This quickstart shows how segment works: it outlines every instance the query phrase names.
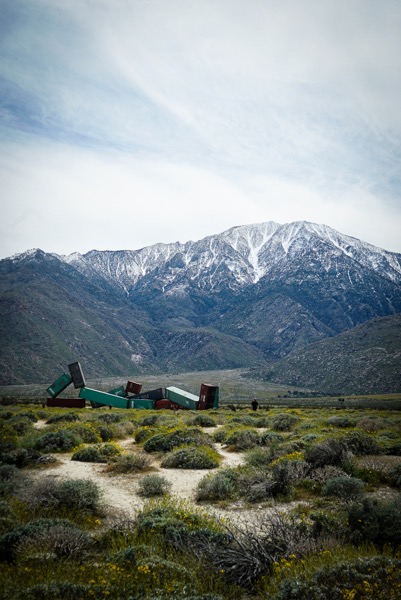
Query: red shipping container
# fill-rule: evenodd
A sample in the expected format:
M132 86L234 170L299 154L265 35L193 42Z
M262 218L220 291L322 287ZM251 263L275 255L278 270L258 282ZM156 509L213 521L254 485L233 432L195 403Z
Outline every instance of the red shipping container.
M199 399L199 410L213 409L217 387L209 384L201 384Z
M84 399L78 398L62 398L56 397L58 398L47 398L47 406L50 407L76 408L85 408L86 402Z
M157 410L164 409L170 409L172 410L185 409L174 402L173 402L167 399L160 399L162 400L157 400L155 403L155 407Z
M126 394L135 394L133 395L139 394L142 388L142 384L128 380L125 390Z

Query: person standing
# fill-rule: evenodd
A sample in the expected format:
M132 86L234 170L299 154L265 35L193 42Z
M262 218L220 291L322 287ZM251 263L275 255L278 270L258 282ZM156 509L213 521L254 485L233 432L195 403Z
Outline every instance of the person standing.
M258 401L254 398L251 403L252 409L254 411L256 411L257 410L259 405Z

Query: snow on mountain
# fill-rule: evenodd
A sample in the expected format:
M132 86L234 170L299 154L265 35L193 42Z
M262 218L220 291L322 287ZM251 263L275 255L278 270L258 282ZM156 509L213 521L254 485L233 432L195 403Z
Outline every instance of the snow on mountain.
M302 221L282 225L272 222L234 227L220 234L210 236L195 242L164 244L157 244L137 250L107 251L91 251L84 255L76 253L61 258L89 277L100 276L121 288L128 294L136 286L158 288L165 293L176 288L181 291L188 285L196 285L202 289L218 290L223 284L233 290L257 283L264 277L281 278L294 266L294 260L299 261L303 269L316 266L317 262L326 271L344 268L343 258L351 265L366 268L396 283L401 283L401 255L388 252L352 237L344 235L327 226Z

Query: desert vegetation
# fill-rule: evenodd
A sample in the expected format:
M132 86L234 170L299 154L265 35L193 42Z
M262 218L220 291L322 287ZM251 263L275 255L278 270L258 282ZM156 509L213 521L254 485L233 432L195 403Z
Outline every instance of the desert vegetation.
M401 596L401 419L399 411L338 406L313 408L283 406L253 412L247 408L227 407L201 414L191 411L92 410L44 409L36 405L11 403L0 408L0 598L5 600L114 599L240 600L248 598L282 600L331 598L335 600L383 599L394 600ZM106 481L117 490L131 493L133 504L130 511L109 500L102 485ZM87 468L85 477L68 477L57 471L60 461ZM171 474L178 473L192 484L191 493L182 497Z

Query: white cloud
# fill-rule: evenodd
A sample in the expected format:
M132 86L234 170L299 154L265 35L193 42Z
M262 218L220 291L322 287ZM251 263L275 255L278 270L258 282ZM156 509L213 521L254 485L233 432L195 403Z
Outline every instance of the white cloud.
M196 239L242 223L272 220L280 222L304 219L324 223L389 249L401 251L397 233L401 225L400 179L401 133L401 6L397 0L306 1L236 0L137 0L68 0L5 0L0 48L0 84L3 89L0 117L3 158L0 162L0 175L5 202L0 257L38 245L55 252L109 248L137 247L161 241ZM71 213L81 216L71 228Z

